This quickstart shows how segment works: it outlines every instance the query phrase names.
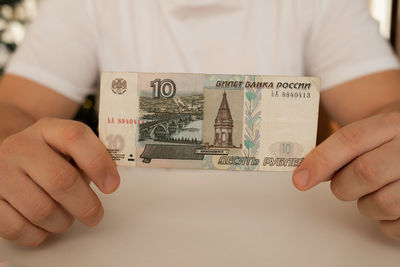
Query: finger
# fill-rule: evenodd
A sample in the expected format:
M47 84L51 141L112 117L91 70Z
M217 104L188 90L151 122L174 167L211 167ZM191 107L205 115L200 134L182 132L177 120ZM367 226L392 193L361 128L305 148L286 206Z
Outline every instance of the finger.
M337 131L325 141L310 152L299 167L295 171L293 177L293 182L296 187L301 190L306 190L323 181L329 180L335 172L358 156L375 148L389 141L399 134L400 116L398 113L379 114L378 115L353 123L342 128Z
M22 162L26 162L31 165L36 159L44 157L46 155L38 154L33 154L41 151L31 147L32 141L20 135L16 135L10 140L9 138L2 146L2 153L0 161L0 171L2 171L0 175L0 195L5 198L8 202L32 223L50 232L58 233L62 232L72 224L73 218L53 200L36 184L29 178L23 170L17 166ZM27 148L25 154L17 150L21 147ZM5 164L4 155L7 155L7 164ZM8 143L18 144L16 147Z
M59 203L71 214L85 224L89 226L97 225L101 220L104 214L104 211L100 201L89 185L76 169L67 161L53 150L47 146L36 146L33 150L38 156L33 157L32 161L27 161L23 168L26 173L55 200Z
M0 193L9 204L33 224L49 232L56 233L61 233L67 230L73 224L73 217L68 213L57 203L52 199L36 184L22 172L14 171L12 179L2 179Z
M0 200L0 236L8 240L24 246L37 246L43 242L47 238L48 234L47 232L33 225L21 215L14 209L4 200Z
M396 138L391 141L375 149L360 156L337 173L332 180L331 185L332 192L341 200L349 201L356 200L363 196L373 192L382 187L396 180L400 177L400 165L398 161L398 157L400 149L400 138Z
M358 200L358 208L361 214L369 218L376 220L395 220L400 218L400 194L397 192L400 192L400 181L397 181L387 185L375 192L367 195L363 197Z
M380 224L380 228L383 233L387 236L391 238L396 240L400 240L400 219L396 219L398 220L390 221L381 221Z
M87 126L81 123L72 121L48 118L50 119L42 119L38 124L42 135L45 140L59 151L72 157L77 164L90 178L103 193L110 193L114 191L118 188L120 179L114 162L103 144Z
M84 171L79 168L79 167L73 160L69 159L68 162L70 162L74 168L76 168L81 176L84 178L85 182L89 184L89 185L91 184L91 180L90 179Z

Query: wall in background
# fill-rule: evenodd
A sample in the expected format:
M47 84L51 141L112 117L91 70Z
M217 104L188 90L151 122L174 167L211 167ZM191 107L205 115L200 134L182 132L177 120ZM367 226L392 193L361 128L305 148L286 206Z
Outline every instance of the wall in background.
M0 0L0 75L3 73L5 65L8 60L11 53L15 51L16 48L24 38L27 23L28 25L36 15L37 7L37 0Z
M393 0L367 0L371 11L372 16L379 22L380 31L383 37L387 39L388 40L390 39L391 29L391 22L392 6Z

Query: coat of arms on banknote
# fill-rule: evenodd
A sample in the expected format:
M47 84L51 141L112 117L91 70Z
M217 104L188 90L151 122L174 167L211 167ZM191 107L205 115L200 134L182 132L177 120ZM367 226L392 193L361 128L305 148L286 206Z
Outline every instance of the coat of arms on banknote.
M292 77L241 75L186 74L180 73L119 73L107 72L102 74L100 101L99 131L101 139L118 165L124 165L142 167L214 169L228 170L271 171L277 170L288 171L292 170L300 164L304 157L315 145L318 114L320 79L311 77ZM115 93L117 81L123 81L123 93Z

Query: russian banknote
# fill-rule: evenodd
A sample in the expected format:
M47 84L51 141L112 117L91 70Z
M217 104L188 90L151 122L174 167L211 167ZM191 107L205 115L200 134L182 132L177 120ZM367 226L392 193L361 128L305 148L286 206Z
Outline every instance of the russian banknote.
M142 167L210 169L256 171L291 171L299 165L307 153L315 146L320 92L320 79L312 77L299 77L243 75L197 74L171 73L130 73L104 72L101 78L99 129L100 138L104 143L117 165Z

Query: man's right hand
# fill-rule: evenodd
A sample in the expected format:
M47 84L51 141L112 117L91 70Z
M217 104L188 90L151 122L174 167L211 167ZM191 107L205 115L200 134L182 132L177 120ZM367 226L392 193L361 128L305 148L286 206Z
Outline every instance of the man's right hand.
M50 233L61 233L67 230L76 218L88 226L95 226L101 221L104 211L101 202L89 185L87 179L93 182L103 193L112 193L118 188L120 180L116 167L105 147L90 129L85 125L76 121L49 118L41 119L31 126L20 132L10 136L0 143L0 236L13 242L26 246L36 246L42 243Z

